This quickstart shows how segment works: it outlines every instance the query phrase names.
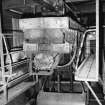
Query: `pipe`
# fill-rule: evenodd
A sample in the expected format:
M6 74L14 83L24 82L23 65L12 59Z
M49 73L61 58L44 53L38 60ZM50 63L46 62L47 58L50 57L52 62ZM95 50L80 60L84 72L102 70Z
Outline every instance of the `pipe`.
M100 9L99 4L99 0L96 0L96 68L99 72L99 7ZM96 77L98 77L98 72L97 72L96 76L97 75Z
M2 13L1 15L2 11L2 0L0 0L0 8L1 6L0 11L0 32L2 32L2 27L1 29L2 24L1 17Z
M60 92L60 74L58 73L57 77L58 85L57 83L58 88L58 92Z
M0 32L4 31L3 30L3 19L4 21L3 16L3 7L2 3L3 5L3 0L0 0Z
M19 11L13 9L9 9L9 11L17 14L22 15L23 13Z
M3 87L4 96L5 102L4 100L4 104L7 104L8 100L8 93L7 84L5 83Z

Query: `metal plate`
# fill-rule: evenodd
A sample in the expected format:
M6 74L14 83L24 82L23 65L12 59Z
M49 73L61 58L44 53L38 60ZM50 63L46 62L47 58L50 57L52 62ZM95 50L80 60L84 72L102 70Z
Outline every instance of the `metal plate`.
M47 92L40 92L37 98L37 105L85 105L85 94L75 93L61 93Z

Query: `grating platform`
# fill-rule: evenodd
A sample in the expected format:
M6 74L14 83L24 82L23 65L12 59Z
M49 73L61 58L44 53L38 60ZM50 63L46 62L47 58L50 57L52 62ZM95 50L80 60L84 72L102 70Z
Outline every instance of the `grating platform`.
M92 56L90 56L84 60L84 61L78 68L75 74L75 80L82 81L94 81L92 82L98 81L98 74L97 76L98 72L96 68L96 58L93 54Z

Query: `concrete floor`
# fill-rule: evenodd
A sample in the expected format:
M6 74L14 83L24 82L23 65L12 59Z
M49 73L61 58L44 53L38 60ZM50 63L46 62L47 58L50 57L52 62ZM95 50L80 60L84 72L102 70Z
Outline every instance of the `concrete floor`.
M22 94L17 97L12 101L7 104L8 105L27 105L26 102L27 104L28 100L25 93ZM92 100L90 100L88 105L100 105L95 101L94 97ZM105 105L105 100L103 103L102 101L102 105ZM31 104L34 105L36 104Z
M27 94L30 95L29 93L26 94L26 93L23 93L17 97L15 99L7 104L7 105L26 105L26 104L30 99L27 97ZM105 101L103 100L103 97L101 93L102 93L102 89L97 84L96 87L94 88L95 92L98 92L99 93L99 96L98 97L101 99L102 99L103 102L102 102L102 105L105 105ZM90 100L88 105L100 105L96 101L93 96L90 94ZM78 92L81 91L80 85L79 84L77 84L73 86L74 89L73 90L78 91ZM35 91L39 91L38 86L35 87L33 89L31 89L32 93L35 93ZM70 88L68 88L69 87L69 84L68 85L66 85L67 88L65 88L63 89L63 87L66 87L62 85L63 86L61 90L63 89L63 91L70 91L68 89L70 89ZM37 89L35 91L32 91L33 89ZM32 105L35 105L35 104L32 104ZM38 89L38 90L37 90Z
M28 101L25 95L26 94L22 94L20 95L13 100L6 105L26 105L27 101Z

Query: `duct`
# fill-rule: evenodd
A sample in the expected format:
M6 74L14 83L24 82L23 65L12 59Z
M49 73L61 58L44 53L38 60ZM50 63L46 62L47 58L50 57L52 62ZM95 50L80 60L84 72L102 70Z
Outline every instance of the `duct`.
M23 13L19 11L13 9L9 9L10 12L16 13L20 15L24 14Z
M73 23L75 24L75 29L76 28L76 24L74 23L72 19L68 17L39 17L41 18L36 18L22 19L19 20L19 25L20 29L24 31L24 32L29 29L69 29L69 21L70 19L70 23L74 24Z
M64 42L64 36L63 32L61 28L66 27L68 27L68 19L65 17L65 20L63 20L64 18L59 18L61 17L56 18L52 17L50 18L40 18L28 19L28 23L26 20L27 19L20 20L20 25L21 27L24 31L24 41L23 48L26 53L27 56L33 55L34 57L34 66L38 69L44 70L49 69L51 69L57 66L59 62L60 59L58 58L60 57L58 53L69 53L72 48L72 45L71 48L68 42Z
M68 17L45 17L43 18L34 18L24 19L20 19L19 22L20 30L21 28L24 32L24 39L23 48L25 52L25 54L29 57L33 57L31 58L33 63L33 65L32 63L34 69L36 68L37 69L40 71L44 71L43 73L44 75L46 70L51 70L55 69L58 65L61 57L61 55L66 54L71 54L69 53L73 52L74 56L70 58L70 62L66 65L64 66L71 65L76 55L76 44L77 30L69 29L69 26L77 29L80 26L75 21ZM33 70L36 71L38 71L37 70ZM40 74L42 75L41 72ZM74 51L75 49L75 53ZM35 72L34 74L36 74Z

